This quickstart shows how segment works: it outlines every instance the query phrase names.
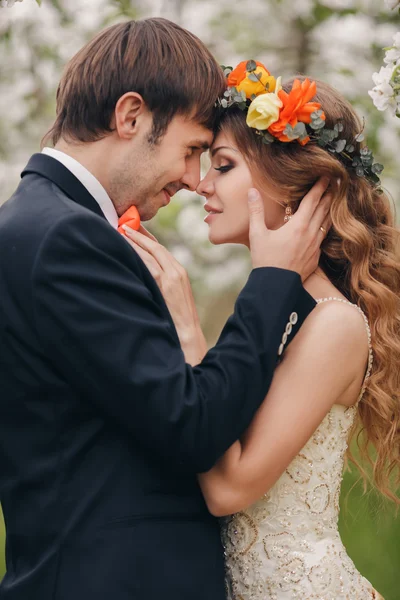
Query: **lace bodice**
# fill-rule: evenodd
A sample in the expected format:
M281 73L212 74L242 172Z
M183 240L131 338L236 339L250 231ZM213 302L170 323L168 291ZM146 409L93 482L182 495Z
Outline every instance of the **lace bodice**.
M268 493L251 507L230 517L222 519L222 538L226 555L228 600L366 600L378 597L369 583L358 572L345 550L338 531L339 499L347 440L355 419L357 408L334 405L311 438ZM372 354L368 324L362 312L366 323L370 350L367 374L360 397L364 390L372 365Z

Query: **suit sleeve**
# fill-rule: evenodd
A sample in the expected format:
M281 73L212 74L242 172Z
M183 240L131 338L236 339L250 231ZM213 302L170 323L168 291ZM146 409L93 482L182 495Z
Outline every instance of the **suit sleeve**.
M96 405L105 415L127 431L151 454L186 472L207 471L247 427L269 389L283 332L291 314L299 316L292 337L315 304L303 288L298 274L280 269L262 268L253 270L215 347L208 352L201 364L193 368L186 363L176 333L140 275L143 265L138 256L124 240L117 238L107 223L94 223L90 217L72 215L52 227L41 244L32 272L32 297L36 327L51 362L64 379L85 399Z

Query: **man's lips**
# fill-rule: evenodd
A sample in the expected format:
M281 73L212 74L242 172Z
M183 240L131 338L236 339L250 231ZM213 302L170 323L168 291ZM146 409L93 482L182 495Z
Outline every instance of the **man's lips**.
M171 194L165 189L162 190L166 199L166 204L164 205L168 205L170 202L172 194Z

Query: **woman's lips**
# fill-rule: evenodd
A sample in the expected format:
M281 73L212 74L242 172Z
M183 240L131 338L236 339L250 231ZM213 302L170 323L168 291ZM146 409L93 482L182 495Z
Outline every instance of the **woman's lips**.
M208 225L209 224L215 220L215 218L221 214L223 213L221 212L213 211L209 211L209 213L204 219L204 223L205 221Z

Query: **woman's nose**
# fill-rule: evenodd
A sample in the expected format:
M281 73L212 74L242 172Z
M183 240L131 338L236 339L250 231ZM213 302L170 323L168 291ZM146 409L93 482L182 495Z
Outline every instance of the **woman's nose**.
M196 190L197 194L206 197L210 196L212 194L213 186L212 182L205 176L200 182Z

